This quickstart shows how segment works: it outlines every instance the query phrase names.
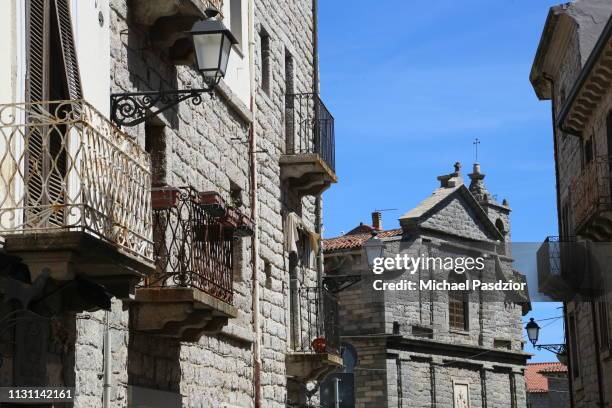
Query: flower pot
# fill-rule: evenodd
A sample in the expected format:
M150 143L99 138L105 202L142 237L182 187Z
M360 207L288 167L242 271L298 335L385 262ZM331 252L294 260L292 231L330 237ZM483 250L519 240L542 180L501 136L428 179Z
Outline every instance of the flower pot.
M318 353L325 353L327 348L326 345L326 341L324 337L317 337L319 338L315 338L312 342L312 346L315 352Z

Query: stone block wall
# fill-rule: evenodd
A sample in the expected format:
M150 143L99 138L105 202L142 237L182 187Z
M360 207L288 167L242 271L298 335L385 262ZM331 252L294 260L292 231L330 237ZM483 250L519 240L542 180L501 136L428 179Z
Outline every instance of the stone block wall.
M565 133L556 127L556 155L558 174L558 191L560 198L560 206L558 212L560 222L568 235L575 235L576 226L573 221L572 200L579 200L579 197L571 197L570 190L571 184L584 169L584 145L587 139L592 141L594 157L608 155L608 139L607 118L612 106L612 93L608 92L607 96L596 105L591 120L585 126L586 130L582 138ZM577 361L570 362L578 371L578 376L573 376L571 368L568 375L572 377L573 384L572 388L575 408L594 406L599 403L598 366L595 340L598 335L593 320L600 317L593 315L590 303L567 302L566 307L567 313L575 316L577 326L574 335L578 346ZM552 97L554 109L555 122L572 90L589 55L595 40L600 35L595 32L596 19L582 19L572 15L576 22L576 28L565 45L565 52L558 63L559 69L553 76L554 84ZM612 371L612 366L602 354L601 369L604 380ZM603 380L606 401L609 401L612 394L612 382ZM603 348L600 353L610 353ZM586 2L582 6L589 6ZM604 24L600 24L600 30ZM564 221L565 217L569 222Z
M153 154L154 173L159 180L173 186L190 185L201 191L218 191L227 200L235 187L242 189L243 212L250 213L249 128L254 123L257 134L258 189L260 256L259 269L262 340L262 404L267 408L284 408L287 397L287 379L285 375L285 356L289 349L289 281L287 257L283 250L283 216L297 209L310 228L316 229L314 197L296 198L280 179L279 159L285 148L284 120L286 81L290 74L295 92L313 92L313 32L312 1L281 1L255 0L255 117L222 82L214 98L204 95L202 104L194 106L187 100L149 123L157 128L147 141L145 124L124 129ZM143 387L182 394L184 407L230 406L235 407L253 407L253 344L254 332L252 325L251 240L244 237L238 246L233 301L239 313L219 335L202 337L198 343L184 343L130 332L128 306L115 299L110 319L112 346L112 407L126 407L127 386ZM148 40L147 28L131 23L129 0L111 0L111 92L141 91L198 87L201 83L200 75L188 66L173 66L165 53L152 47ZM102 386L104 311L78 315L75 348L75 369L77 392L76 408L102 407ZM262 89L262 69L260 33L265 32L269 37L269 92ZM312 285L316 276L315 268L306 268L302 279L305 285ZM293 60L291 73L285 73L285 61L289 54Z

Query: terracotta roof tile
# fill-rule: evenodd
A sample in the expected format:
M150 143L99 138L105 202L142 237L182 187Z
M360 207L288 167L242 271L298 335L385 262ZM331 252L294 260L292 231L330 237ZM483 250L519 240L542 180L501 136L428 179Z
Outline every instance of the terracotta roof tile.
M541 374L544 372L549 373L560 373L567 372L567 367L560 363L550 362L548 363L533 363L527 364L525 375L526 385L528 393L544 393L548 392L548 380L545 375Z
M369 232L365 234L346 234L342 236L332 238L323 240L323 247L324 251L330 251L359 248L367 240L372 236ZM392 230L386 230L378 233L378 238L384 238L402 235L402 229L394 229Z

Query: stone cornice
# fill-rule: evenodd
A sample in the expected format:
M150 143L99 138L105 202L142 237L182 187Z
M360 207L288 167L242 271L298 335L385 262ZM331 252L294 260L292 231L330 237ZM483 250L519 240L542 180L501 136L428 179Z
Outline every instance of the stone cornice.
M395 349L412 352L465 359L473 361L490 362L505 364L522 365L526 365L527 359L532 355L522 351L514 351L497 349L482 347L475 345L465 345L438 341L427 339L414 339L401 336L389 336L387 339L387 347L391 349Z

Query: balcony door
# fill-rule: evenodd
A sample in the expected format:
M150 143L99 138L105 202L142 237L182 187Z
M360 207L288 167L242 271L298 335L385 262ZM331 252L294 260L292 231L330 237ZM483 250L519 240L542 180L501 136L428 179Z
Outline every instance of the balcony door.
M82 93L72 29L72 25L68 0L26 0L26 63L25 94L26 102L32 104L27 106L24 130L24 164L25 226L29 228L43 228L65 224L66 211L65 206L69 186L68 169L69 164L70 133L65 124L58 124L54 118L63 117L70 114L75 105L54 103L50 101L81 99Z

